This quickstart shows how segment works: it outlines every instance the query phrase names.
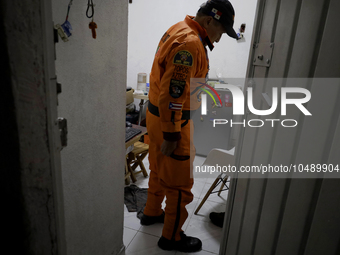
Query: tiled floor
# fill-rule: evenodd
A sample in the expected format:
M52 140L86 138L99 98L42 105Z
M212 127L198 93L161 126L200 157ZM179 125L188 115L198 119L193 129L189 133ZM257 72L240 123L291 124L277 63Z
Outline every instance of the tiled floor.
M201 178L195 177L194 184L192 191L194 195L194 199L187 207L189 215L183 227L183 229L187 235L200 238L203 244L202 250L194 254L203 255L219 254L220 240L222 233L222 229L212 224L209 218L209 213L213 211L218 212L225 211L226 201L228 191L223 191L219 197L217 193L211 194L197 215L194 215L194 212L210 187L215 178ZM129 212L124 205L124 234L123 239L126 249L124 254L129 255L135 254L142 255L150 255L155 254L159 255L166 254L182 254L181 252L171 251L163 251L156 245L162 233L162 228L163 224L157 224L149 226L141 226L135 212ZM141 188L148 188L148 177L144 178L142 174L138 174L136 185ZM202 165L205 158L200 157L196 157L193 165ZM143 163L148 171L149 163L146 158ZM165 206L165 202L163 200L163 206Z

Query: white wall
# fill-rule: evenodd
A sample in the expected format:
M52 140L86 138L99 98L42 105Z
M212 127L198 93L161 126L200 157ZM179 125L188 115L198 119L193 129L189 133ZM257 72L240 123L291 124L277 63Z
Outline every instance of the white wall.
M150 73L157 46L161 37L170 26L184 19L187 14L195 16L197 11L204 0L142 0L138 0L129 5L128 59L128 68L127 85L136 88L137 84L137 73L141 72ZM235 10L235 19L234 28L238 33L238 29L242 23L246 23L245 42L239 42L225 35L224 35L211 53L209 50L210 67L209 78L216 78L216 69L220 68L223 77L234 78L245 78L252 35L257 0L231 0Z
M118 254L123 246L123 202L125 145L124 143L125 95L127 57L127 27L128 1L96 1L94 21L98 24L97 39L93 39L88 25L90 20L85 16L88 1L74 1L70 11L69 20L73 28L72 35L67 43L60 40L56 46L57 58L56 63L57 79L62 85L62 92L59 96L59 115L68 119L68 146L61 151L64 193L67 254ZM55 23L64 23L69 0L53 0L53 19Z

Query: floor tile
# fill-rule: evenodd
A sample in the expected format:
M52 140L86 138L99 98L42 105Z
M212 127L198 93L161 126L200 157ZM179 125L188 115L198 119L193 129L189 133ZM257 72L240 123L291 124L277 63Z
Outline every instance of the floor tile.
M132 212L124 215L124 227L126 227L135 230L139 230L141 226L140 224L140 220L136 217L136 212Z
M130 243L133 239L137 233L139 231L135 230L134 230L124 227L123 238L123 242L126 248L128 247Z
M141 232L155 236L159 238L161 237L162 233L163 225L165 225L161 223L157 223L149 226L141 226L141 229L140 227L139 232Z
M215 174L211 174L211 176L210 174L206 180L206 183L211 184L215 181L218 176L218 173L217 175Z
M189 218L193 215L195 208L196 210L197 204L199 200L198 198L194 198L192 202L186 206L186 208L188 212L188 218Z
M130 214L130 213L127 208L125 204L124 205L124 217L127 216L131 215Z
M194 181L197 182L204 182L205 184L207 177L208 176L204 175L201 174L195 170L197 165L198 166L201 167L205 160L205 158L204 157L196 156L194 161L193 164L193 173Z
M140 232L138 232L128 247L125 252L126 255L154 255L167 255L171 255L177 253L174 251L164 251L157 246L157 241L158 243L159 238L151 235Z
M220 228L214 225L210 222L203 221L194 219L192 218L190 221L188 226L186 232L187 235L192 236L199 238L202 242L202 250L214 253L218 253L219 251L220 244L220 240L222 233L222 228Z
M218 193L211 194L208 198L207 201L209 201L213 202L226 204L227 200L228 191L222 191L221 195L219 196L218 197Z
M226 204L224 203L218 203L211 201L207 200L203 205L196 216L194 213L191 218L193 219L210 222L209 215L212 212L224 212L226 209ZM202 199L199 199L197 205L196 209L200 203L201 203Z
M204 183L205 185L207 178L198 178L194 177L194 184L198 182Z
M199 198L203 189L205 185L205 183L203 182L198 182L194 181L194 184L191 190L191 191L193 194L195 198Z
M195 198L194 199L191 203L186 206L186 208L188 212L188 217L186 221L184 223L181 230L186 231L186 229L193 214L196 207L197 207L198 200L199 199Z
M148 188L149 177L144 177L142 174L138 174L136 178L137 178L137 180L134 184L140 188Z

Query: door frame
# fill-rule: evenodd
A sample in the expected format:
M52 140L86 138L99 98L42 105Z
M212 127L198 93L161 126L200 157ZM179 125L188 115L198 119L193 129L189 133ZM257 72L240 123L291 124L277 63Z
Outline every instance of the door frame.
M261 26L263 18L265 8L266 0L258 0L255 15L253 31L251 45L252 45L249 54L246 76L246 80L243 91L247 91L247 79L253 76L254 70L253 60L255 55L255 48L254 46L259 40L261 30ZM220 246L219 255L226 255L228 239L233 209L238 181L237 174L235 178L231 178L228 194L226 206L225 215ZM235 165L237 169L239 169L242 149L241 146L242 146L245 132L245 128L241 128L239 134L235 147ZM246 106L246 99L245 101L245 108Z
M66 237L65 228L64 205L61 164L61 157L60 152L62 148L60 137L60 133L57 120L58 116L57 105L57 82L55 64L56 55L55 57L54 32L54 26L52 18L52 4L51 0L40 0L42 19L42 31L44 50L44 64L46 96L47 110L47 124L49 145L53 186L53 193L56 222L57 246L58 254L66 254Z

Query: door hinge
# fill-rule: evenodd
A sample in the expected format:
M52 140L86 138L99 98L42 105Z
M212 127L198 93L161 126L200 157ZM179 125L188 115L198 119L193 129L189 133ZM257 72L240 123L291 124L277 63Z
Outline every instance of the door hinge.
M67 146L67 135L68 131L67 128L67 119L60 117L57 119L58 125L58 126L60 134L61 144L62 148L61 149Z
M272 60L272 55L274 47L274 43L259 43L255 45L255 51L253 63L254 66L261 66L270 67Z
M56 28L53 28L54 44L54 60L58 59L57 58L56 53L56 48L55 44L59 42L59 38L58 31Z
M54 36L54 43L58 43L59 42L59 38L58 31L56 28L53 28L54 34L53 32Z
M57 94L60 94L62 91L62 85L61 84L57 82L56 84L57 92L56 90Z

